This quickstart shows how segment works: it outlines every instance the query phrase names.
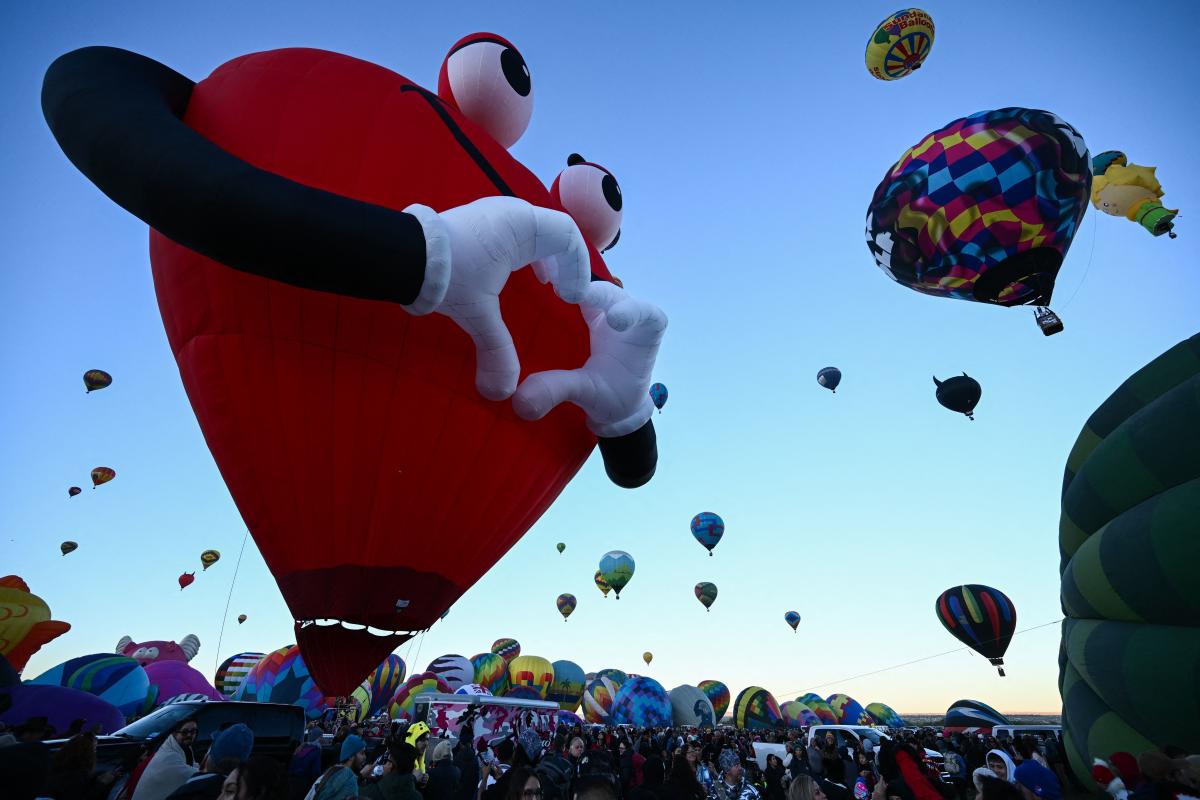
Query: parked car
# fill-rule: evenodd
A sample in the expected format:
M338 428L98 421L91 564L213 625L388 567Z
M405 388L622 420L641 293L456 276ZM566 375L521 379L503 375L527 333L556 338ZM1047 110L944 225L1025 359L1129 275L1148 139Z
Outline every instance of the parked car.
M809 728L807 738L808 747L813 747L815 741L823 740L827 733L833 733L839 748L850 746L856 741L865 743L869 741L873 750L878 750L881 742L893 738L885 732L869 726L841 725L816 725ZM944 757L940 752L924 747L925 760L931 763L940 771L944 761Z

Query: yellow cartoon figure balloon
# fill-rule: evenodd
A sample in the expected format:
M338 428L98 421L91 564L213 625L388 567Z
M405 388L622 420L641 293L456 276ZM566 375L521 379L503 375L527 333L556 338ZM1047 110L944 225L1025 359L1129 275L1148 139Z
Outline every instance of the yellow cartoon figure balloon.
M868 42L865 57L867 70L878 79L888 81L900 79L920 68L931 50L935 33L934 23L929 15L921 9L907 8L894 13L881 22Z
M23 670L30 656L38 651L41 647L69 630L71 626L67 623L51 619L51 612L45 601L40 597L31 593L27 584L18 576L9 575L0 578L0 652L18 673Z
M1154 236L1160 236L1165 233L1171 238L1176 238L1173 228L1173 221L1179 211L1164 208L1160 200L1164 192L1155 174L1156 168L1127 163L1126 155L1119 151L1106 151L1093 158L1092 205L1103 213L1115 216L1122 216L1141 225Z

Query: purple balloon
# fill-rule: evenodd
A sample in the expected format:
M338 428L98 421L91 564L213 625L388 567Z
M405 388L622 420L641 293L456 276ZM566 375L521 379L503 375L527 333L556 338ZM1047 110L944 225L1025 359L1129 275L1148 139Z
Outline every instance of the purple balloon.
M202 694L213 700L224 699L208 682L199 671L180 661L158 661L145 665L144 669L149 677L151 685L157 688L156 706L180 694Z
M12 727L22 724L32 717L45 717L61 737L75 719L84 719L86 730L99 723L101 733L111 733L125 726L125 718L117 707L98 697L84 691L53 685L23 684L0 687L0 721Z

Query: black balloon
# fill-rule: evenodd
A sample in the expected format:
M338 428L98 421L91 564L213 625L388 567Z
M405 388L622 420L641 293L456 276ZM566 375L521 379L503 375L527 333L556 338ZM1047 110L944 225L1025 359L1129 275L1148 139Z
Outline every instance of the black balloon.
M956 376L940 382L935 376L933 379L936 386L936 399L943 406L951 410L965 415L973 421L973 411L981 397L982 390L980 384L964 372L962 376Z

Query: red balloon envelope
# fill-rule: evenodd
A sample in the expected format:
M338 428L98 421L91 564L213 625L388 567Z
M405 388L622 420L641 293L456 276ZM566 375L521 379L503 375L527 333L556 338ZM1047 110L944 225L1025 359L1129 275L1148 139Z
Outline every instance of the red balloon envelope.
M185 588L193 583L195 579L194 577L194 573L184 573L179 576L178 581L181 591Z
M154 281L164 325L192 406L224 478L296 621L296 636L312 675L326 695L348 695L395 647L432 623L536 522L578 470L596 443L578 407L563 405L538 422L520 421L509 402L488 402L475 390L475 346L456 325L443 315L412 316L400 306L298 288L228 268L151 231L150 247ZM260 168L313 187L398 210L417 202L441 211L486 196L513 194L540 206L555 207L543 183L455 108L388 69L349 57L315 50L295 49L249 55L227 63L194 87L184 121L219 147ZM500 303L521 360L522 377L536 371L580 366L589 356L588 334L578 308L562 302L526 268L510 277ZM611 279L599 255L591 249L593 275Z

